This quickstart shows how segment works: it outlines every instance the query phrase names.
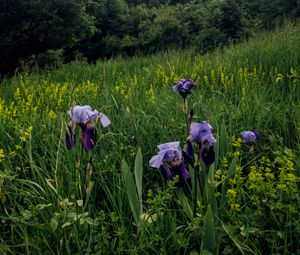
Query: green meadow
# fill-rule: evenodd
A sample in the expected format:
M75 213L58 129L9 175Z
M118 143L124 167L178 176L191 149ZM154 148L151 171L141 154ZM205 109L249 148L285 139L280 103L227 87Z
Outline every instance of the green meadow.
M1 80L0 88L0 254L236 254L300 254L300 182L300 26L289 24L269 34L262 33L244 43L217 50L207 55L199 55L195 50L171 51L149 56L111 59L99 61L93 65L78 61L67 64L58 69L31 73L16 73L13 78ZM196 83L196 88L187 96L188 112L193 109L193 122L209 121L214 129L215 145L215 161L208 169L195 154L197 168L189 168L192 177L190 183L182 187L176 187L176 180L166 183L160 171L149 166L149 161L157 152L157 145L179 140L183 151L188 135L186 122L187 112L183 112L183 101L179 94L173 92L173 85L182 78L191 79ZM70 117L66 112L75 105L88 105L105 114L112 122L106 129L97 123L97 141L93 150L87 151L82 147L78 137L76 146L71 150L66 149L65 138ZM243 143L240 137L241 131L254 129L260 133L260 139L253 143ZM80 126L75 131L78 135Z

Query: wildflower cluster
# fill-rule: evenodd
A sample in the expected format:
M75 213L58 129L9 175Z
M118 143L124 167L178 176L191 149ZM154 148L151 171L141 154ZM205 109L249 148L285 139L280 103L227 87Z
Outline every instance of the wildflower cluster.
M166 87L168 84L173 83L177 80L178 80L178 77L175 71L175 66L170 64L168 64L168 68L165 69L161 66L158 67L155 73L156 73L157 81L156 79L157 84L162 84L163 87Z
M131 86L128 86L123 80L122 82L116 85L115 85L114 89L115 93L119 94L121 96L124 98L124 101L128 102L129 98L130 95L132 90Z
M33 129L33 128L34 127L30 126L24 130L21 134L20 139L21 142L26 142L31 133Z
M26 117L32 118L47 119L47 118L56 119L58 112L64 110L72 101L76 101L78 97L82 95L82 93L78 93L84 91L84 96L89 97L89 99L94 99L99 89L99 86L89 81L83 82L83 83L73 87L72 83L57 83L49 82L45 80L38 84L27 84L23 82L17 87L13 94L13 98L7 101L1 98L0 99L0 123L13 126L16 128L21 124L20 121Z
M295 219L300 216L298 208L300 200L297 194L298 190L297 183L299 179L295 173L295 158L293 153L289 149L284 150L275 152L275 158L271 160L265 156L262 156L257 163L254 163L244 167L236 167L235 175L228 182L228 188L226 192L227 201L226 201L228 208L231 213L242 213L242 215L247 215L248 223L251 227L260 228L269 222L269 219L266 223L265 219L269 217L289 217ZM223 179L222 172L227 174L226 166L222 171L217 171L215 177L220 181ZM294 220L292 224L294 228L298 224ZM235 217L242 218L236 215Z

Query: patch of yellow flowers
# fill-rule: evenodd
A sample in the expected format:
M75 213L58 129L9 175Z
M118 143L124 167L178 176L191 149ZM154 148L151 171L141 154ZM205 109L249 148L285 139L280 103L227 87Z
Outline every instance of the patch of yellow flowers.
M12 145L10 144L6 149L4 143L0 149L0 161L2 161L6 156L13 157L25 146L22 144L28 142L33 126L27 123L35 123L37 119L42 121L48 119L56 119L60 111L64 111L74 102L83 100L83 97L87 97L88 100L96 100L96 98L100 89L100 86L90 81L86 81L75 86L70 83L49 82L44 80L37 84L30 84L22 81L15 89L12 93L5 98L0 98L0 125L3 125L6 129L19 135L19 141L14 139L16 144ZM41 127L45 126L42 122ZM13 137L12 133L8 135Z

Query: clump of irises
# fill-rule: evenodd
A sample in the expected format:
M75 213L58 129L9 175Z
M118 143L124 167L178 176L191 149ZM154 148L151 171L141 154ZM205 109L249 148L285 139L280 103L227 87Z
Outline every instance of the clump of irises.
M173 142L162 144L158 146L159 151L157 155L153 156L149 163L151 167L160 169L163 176L166 181L173 180L175 176L179 176L179 182L182 183L191 177L188 169L188 165L192 165L194 168L194 154L193 143L197 144L198 148L199 157L206 166L210 166L214 161L215 157L213 145L215 144L216 140L213 135L213 127L206 121L199 123L192 123L193 115L193 111L187 114L187 96L191 94L196 85L193 80L187 79L182 79L173 85L173 91L179 94L183 99L183 108L186 115L187 127L189 135L183 152L182 152L178 142Z
M192 91L196 86L193 80L187 79L182 79L173 85L173 91L179 94L183 100L183 109L187 126L188 135L183 151L180 147L180 141L166 143L158 145L158 152L150 159L149 163L151 167L159 169L165 181L165 182L172 181L177 177L175 187L182 187L186 182L188 186L193 185L192 189L188 189L194 191L192 198L194 205L193 214L196 215L198 200L200 194L201 205L207 207L211 202L207 200L208 192L207 194L209 188L211 193L214 190L213 183L214 170L212 166L215 160L215 155L214 146L217 141L214 135L214 130L211 124L207 120L200 122L194 122L193 117L193 109L188 114L188 104L187 97L192 94ZM259 140L259 133L255 129L251 130L242 131L241 136L243 143L253 143ZM197 189L198 184L201 192L198 195ZM194 174L190 175L190 170L194 169ZM188 182L191 178L193 176L192 182Z
M104 114L94 109L94 111L91 106L87 105L82 106L78 105L73 107L67 112L70 118L70 121L67 126L67 130L65 138L65 143L68 150L72 150L75 146L77 142L76 128L79 127L79 139L81 143L82 147L82 151L91 151L95 147L96 143L96 124L99 122L102 126L104 128L110 125L110 121L108 117ZM86 173L89 178L92 174L92 156L91 154L86 166ZM78 170L81 166L81 163L83 154L82 152L81 155L77 160L77 165ZM81 171L79 171L80 177L81 175ZM79 178L82 180L82 177Z
M198 202L197 197L198 172L202 171L200 162L200 160L207 169L214 163L215 159L214 145L216 140L213 134L213 128L208 121L197 122L193 122L193 109L188 114L187 96L191 94L196 85L193 80L182 79L173 86L173 91L179 94L183 100L183 110L185 114L185 119L187 126L187 130L188 136L183 151L181 150L179 142L171 142L159 145L158 146L158 151L157 155L153 156L149 162L150 166L154 168L160 169L165 181L173 181L177 177L177 182L175 183L175 187L181 187L186 183L189 187L192 183L187 181L192 178L189 170L190 166L194 171L194 179L193 186L194 193L193 197L194 205L194 216L196 212L196 206ZM199 187L203 189L201 190L204 192L203 187Z

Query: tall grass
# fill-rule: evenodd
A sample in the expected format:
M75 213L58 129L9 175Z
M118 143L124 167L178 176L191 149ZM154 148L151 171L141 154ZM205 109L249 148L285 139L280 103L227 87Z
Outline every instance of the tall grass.
M203 56L197 55L193 50L173 51L147 57L119 58L97 62L94 66L81 62L74 62L52 71L29 74L23 73L1 83L0 112L0 165L0 212L1 222L0 251L4 254L96 254L127 253L146 254L161 253L165 254L198 252L205 246L208 230L213 228L217 236L213 244L219 254L266 254L265 252L296 254L300 248L294 238L299 237L299 202L299 165L297 165L300 134L300 25L288 25L270 34L261 34L248 42ZM216 194L222 186L224 203L213 225L209 224L207 218L212 217L211 209L206 215L200 215L201 207L195 217L190 217L187 207L190 199L184 200L171 185L165 185L159 172L148 167L148 161L156 151L156 145L171 141L185 141L187 135L181 99L171 91L173 84L183 77L194 80L197 86L189 100L189 108L195 111L194 121L209 120L218 136L216 170L222 170ZM64 144L64 138L68 121L67 110L77 104L83 105L87 104L106 114L112 122L108 129L98 128L98 142L93 152L85 152L78 143L73 151L67 151ZM238 137L241 131L254 128L260 132L261 139L254 151L237 148L242 155L236 159L235 148L231 143L231 136ZM270 168L276 177L273 181L265 177L263 184L254 184L238 169L250 170L257 176L265 176L265 169ZM137 192L138 199L142 190L143 221L132 210L133 193ZM283 189L278 193L273 189L285 181L294 189L288 190ZM140 178L130 174L134 168L143 169L142 188ZM86 173L86 164L93 155L93 171L91 175ZM238 198L223 192L234 188L239 194ZM241 210L234 211L234 199L239 200ZM143 158L142 166L136 167L134 161ZM263 208L272 212L266 212L270 219L260 214ZM270 160L270 165L261 161L262 155ZM139 147L143 155L136 157ZM252 198L246 199L248 191ZM269 203L261 204L268 198ZM270 227L275 221L278 225ZM255 217L261 221L257 224Z

